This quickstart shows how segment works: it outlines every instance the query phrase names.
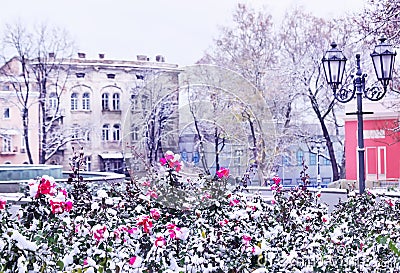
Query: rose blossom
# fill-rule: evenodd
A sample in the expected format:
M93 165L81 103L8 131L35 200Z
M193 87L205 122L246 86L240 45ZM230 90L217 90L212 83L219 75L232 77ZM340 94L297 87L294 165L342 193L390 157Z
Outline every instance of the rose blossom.
M160 213L158 209L152 208L154 209L150 209L150 215L154 220L158 220L160 217Z
M229 169L223 168L223 167L219 169L216 173L219 179L220 178L225 178L229 176Z
M0 196L0 209L5 209L6 205L6 201L7 202L4 198Z
M160 236L156 238L155 245L157 247L162 247L166 245L166 241L164 237L162 236Z

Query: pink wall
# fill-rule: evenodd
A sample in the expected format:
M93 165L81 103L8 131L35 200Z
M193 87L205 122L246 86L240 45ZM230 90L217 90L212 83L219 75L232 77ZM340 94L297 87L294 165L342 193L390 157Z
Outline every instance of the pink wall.
M380 120L364 120L364 140L366 164L366 179L377 179L384 176L386 178L400 178L400 133L392 133L388 130L383 128L390 128L395 126L394 123L397 119L382 119ZM346 179L353 180L357 180L357 159L358 155L357 150L357 121L345 121L345 145L346 167ZM381 134L376 132L380 130L383 130Z

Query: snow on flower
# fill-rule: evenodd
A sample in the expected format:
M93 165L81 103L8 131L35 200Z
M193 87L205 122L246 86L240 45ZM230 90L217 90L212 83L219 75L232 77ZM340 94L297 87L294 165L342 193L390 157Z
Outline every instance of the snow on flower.
M138 256L134 256L130 258L129 261L129 265L134 268L138 268L140 267L142 262L142 258Z
M148 233L150 232L150 230L153 226L153 225L152 221L148 215L141 215L135 220L137 220L137 224L138 226L143 228L143 232Z
M5 209L7 201L6 200L6 199L0 196L0 210Z
M230 222L226 219L225 219L221 221L219 221L220 226L222 227L229 223Z
M107 238L108 237L108 233L107 228L105 225L96 224L98 225L93 226L91 230L93 238L98 242L103 240Z
M154 243L156 247L162 247L166 245L166 241L164 237L162 236L158 236L155 241L155 243Z
M179 154L175 154L171 151L167 151L164 155L164 158L162 158L161 157L160 162L162 166L166 166L169 168L173 169L177 172L179 172L181 170L182 164L178 161L180 160L180 156Z
M154 220L158 220L160 217L161 216L159 210L155 208L151 208L153 209L150 209L150 215Z
M51 210L53 214L59 214L64 212L70 212L73 206L73 202L71 201L70 200L65 202L55 198L53 199L49 199L49 203L51 207Z
M222 179L220 178L227 178L229 175L229 169L225 168L224 169L223 167L219 169L216 173L218 177L218 178Z
M157 199L158 197L157 193L153 190L148 190L147 194L146 195L151 197Z
M276 175L273 177L272 178L272 179L275 185L279 185L281 181L280 177Z
M242 243L245 245L249 245L250 242L252 238L247 234L243 234L242 237Z

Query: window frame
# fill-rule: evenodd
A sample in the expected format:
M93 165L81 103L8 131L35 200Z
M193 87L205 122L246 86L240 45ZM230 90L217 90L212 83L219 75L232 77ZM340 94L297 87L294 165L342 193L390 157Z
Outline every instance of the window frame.
M103 124L102 129L102 141L109 141L110 139L110 124Z
M120 124L115 124L114 123L112 132L113 140L114 141L120 141L121 132L121 128Z
M72 94L71 92L70 103L71 104L70 107L71 111L75 111L78 110L78 103L79 99L78 98L78 94L77 92L73 92Z
M88 92L86 92L82 94L82 110L90 111L91 106L90 99L90 93Z
M110 110L109 99L109 93L106 93L106 92L102 94L102 110Z
M120 109L120 94L118 93L114 93L112 96L112 102L113 110L115 111L119 111Z

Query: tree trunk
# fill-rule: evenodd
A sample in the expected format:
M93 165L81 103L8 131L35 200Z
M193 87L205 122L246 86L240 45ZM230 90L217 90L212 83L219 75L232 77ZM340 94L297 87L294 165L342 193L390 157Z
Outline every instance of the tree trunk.
M333 144L331 140L330 135L326 126L324 120L320 119L321 127L323 134L324 137L326 141L326 144L328 151L331 163L332 169L332 175L333 181L335 181L339 180L339 173L334 150Z
M34 163L32 157L29 141L28 132L29 134L29 126L28 109L24 107L22 115L23 126L25 145L27 153L29 165Z
M41 115L40 120L41 118L41 128L42 129L38 128L39 132L38 131L40 138L41 136L40 142L40 146L39 163L41 164L45 164L46 162L46 148L47 139L46 118L46 92L47 94L46 85L46 80L45 78L41 80L41 87L39 101Z

